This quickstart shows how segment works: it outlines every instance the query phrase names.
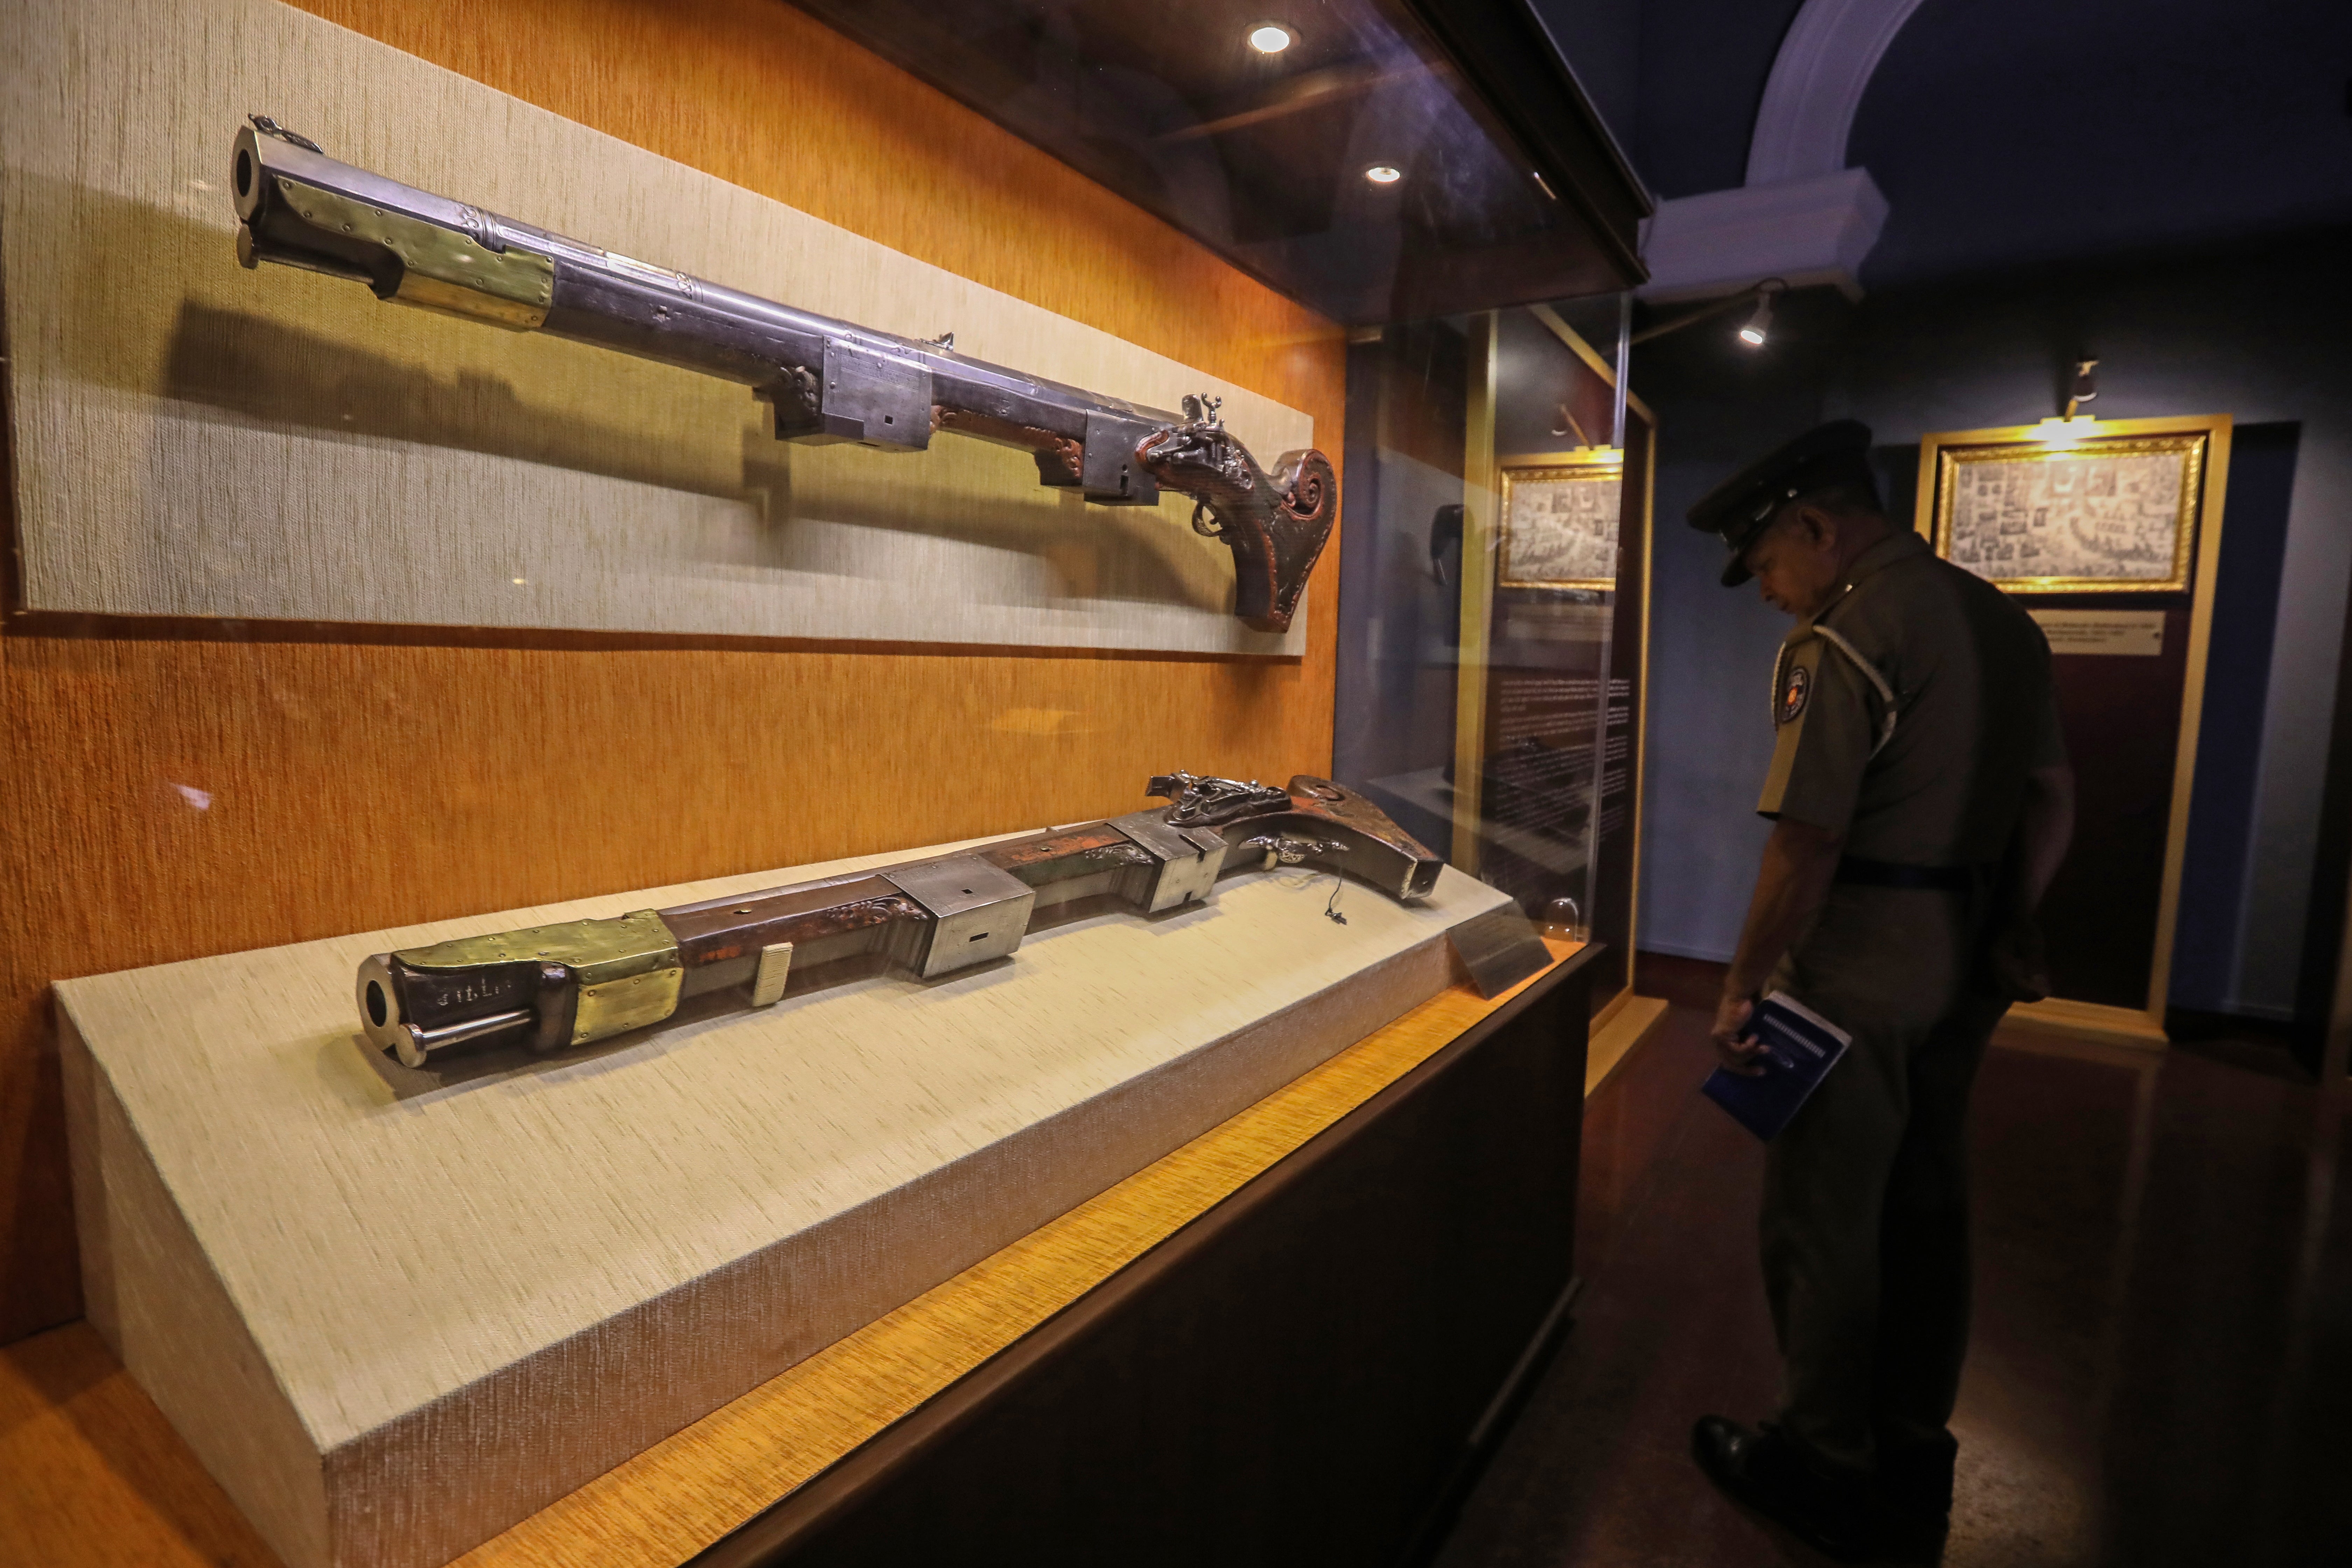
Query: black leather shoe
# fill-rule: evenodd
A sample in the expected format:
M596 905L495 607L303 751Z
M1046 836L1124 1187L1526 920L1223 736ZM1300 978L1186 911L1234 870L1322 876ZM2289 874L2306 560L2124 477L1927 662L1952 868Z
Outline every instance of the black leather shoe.
M1776 1522L1816 1550L1841 1562L1865 1562L1879 1556L1890 1543L1882 1513L1862 1486L1820 1473L1790 1439L1769 1425L1756 1431L1719 1416L1705 1416L1694 1426L1692 1442L1694 1458L1717 1488L1737 1503Z

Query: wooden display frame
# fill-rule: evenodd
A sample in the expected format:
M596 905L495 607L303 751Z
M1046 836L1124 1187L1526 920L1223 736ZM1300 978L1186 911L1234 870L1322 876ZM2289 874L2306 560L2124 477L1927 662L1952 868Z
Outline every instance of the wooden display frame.
M2189 635L2147 999L2137 1008L2055 997L2011 1007L2009 1021L2032 1028L2159 1047L2168 1043L2165 1021L2210 646L2233 418L2226 414L2115 420L2076 419L1925 435L1920 442L1916 527L1942 553L1945 456L1959 450L2012 446L2049 450L2084 445L2187 437L2202 442L2195 511L2177 551L2184 565L2178 583L2053 582L2000 585L2010 592L2086 595L2187 594Z

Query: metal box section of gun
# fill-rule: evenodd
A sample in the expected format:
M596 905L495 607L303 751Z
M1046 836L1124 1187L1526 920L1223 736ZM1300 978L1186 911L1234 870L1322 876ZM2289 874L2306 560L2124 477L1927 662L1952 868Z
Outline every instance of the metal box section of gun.
M688 997L738 986L755 1008L781 999L789 977L850 959L878 959L929 979L1013 954L1038 909L1105 895L1151 913L1202 900L1221 873L1253 866L1306 865L1355 878L1408 904L1433 889L1443 862L1360 795L1326 780L1300 774L1285 788L1180 773L1152 778L1147 793L1171 799L1169 807L1028 835L882 868L670 908L486 935L371 956L358 968L357 998L367 1040L410 1068L464 1051L511 1045L551 1055L665 1020ZM1549 961L1526 920L1510 913L1498 928L1455 944L1490 995Z
M1220 422L1217 398L1185 396L1181 416L1030 376L955 353L952 334L922 342L833 320L638 261L434 195L329 158L312 142L257 114L236 136L231 172L238 260L249 269L267 260L367 284L379 298L523 331L546 332L745 384L773 407L778 438L919 452L942 430L1030 450L1045 486L1078 489L1089 503L1155 506L1163 489L1193 498L1192 527L1229 546L1236 569L1235 615L1255 630L1284 632L1335 520L1336 485L1329 459L1314 448L1285 453L1269 474Z

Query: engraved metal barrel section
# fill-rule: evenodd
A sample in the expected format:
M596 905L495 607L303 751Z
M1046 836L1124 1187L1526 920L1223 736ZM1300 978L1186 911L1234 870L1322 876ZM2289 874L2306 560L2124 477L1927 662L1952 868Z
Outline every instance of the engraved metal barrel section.
M1155 913L1205 899L1224 866L1228 850L1227 839L1213 827L1174 826L1165 820L1165 811L1148 810L1112 819L1111 825L1131 838L1153 858L1150 867L1139 871L1123 890L1144 910Z
M240 132L232 157L231 183L238 217L238 258L248 268L267 260L365 283L379 298L522 331L543 324L554 297L554 264L550 258L520 247L494 246L496 224L471 210L353 169L247 126Z
M892 955L927 980L1009 955L1018 949L1035 904L1035 890L1020 879L978 857L959 857L884 870L880 875L932 914L931 921L898 929L900 944Z
M363 1029L370 1042L417 1068L437 1051L521 1042L542 1053L583 1045L667 1018L677 1009L683 973L677 942L656 911L644 910L614 919L574 921L467 938L373 956L361 964L356 984Z

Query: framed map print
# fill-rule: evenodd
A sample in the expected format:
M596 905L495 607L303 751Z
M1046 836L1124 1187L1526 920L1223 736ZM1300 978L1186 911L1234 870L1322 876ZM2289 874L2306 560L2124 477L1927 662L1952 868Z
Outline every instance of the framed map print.
M2014 438L1963 444L1950 437L1934 448L1933 541L1938 554L2012 593L2184 592L2188 588L2191 551L2199 520L2210 437L2206 430L2131 435L2103 431L2095 421L2063 421L1999 433Z
M1500 458L1502 523L1498 587L1611 591L1616 586L1619 521L1622 503L1622 455L1605 447L1561 453Z

